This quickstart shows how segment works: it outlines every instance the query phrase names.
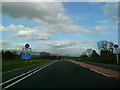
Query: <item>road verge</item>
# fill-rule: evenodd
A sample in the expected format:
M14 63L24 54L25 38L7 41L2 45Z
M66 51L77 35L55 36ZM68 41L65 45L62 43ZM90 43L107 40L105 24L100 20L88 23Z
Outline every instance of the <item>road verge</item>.
M120 80L120 72L115 71L108 69L103 68L96 66L88 64L83 63L81 62L70 60L68 60L68 61L79 65L89 69L98 73L100 73L104 75L112 77Z

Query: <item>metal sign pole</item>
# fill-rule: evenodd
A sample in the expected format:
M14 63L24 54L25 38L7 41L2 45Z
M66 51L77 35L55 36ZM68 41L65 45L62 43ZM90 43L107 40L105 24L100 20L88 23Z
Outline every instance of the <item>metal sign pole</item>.
M119 64L119 61L118 52L116 52L116 54L117 64ZM117 51L117 49L115 50Z
M119 64L119 58L117 48L120 47L116 44L115 43L114 47L116 51L116 54L117 64Z

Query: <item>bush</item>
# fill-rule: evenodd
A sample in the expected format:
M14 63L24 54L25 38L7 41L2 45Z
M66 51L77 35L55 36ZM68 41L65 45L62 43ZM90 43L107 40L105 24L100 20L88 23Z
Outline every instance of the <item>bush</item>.
M7 51L2 50L2 59L16 59L18 56L16 51L11 51L7 50Z
M81 56L80 54L80 58L85 58L89 57L85 54L82 54Z
M87 61L99 63L108 64L114 65L117 64L116 59L115 57L93 57L95 58L91 57L92 58L89 57L87 58L82 58L83 60L87 60Z

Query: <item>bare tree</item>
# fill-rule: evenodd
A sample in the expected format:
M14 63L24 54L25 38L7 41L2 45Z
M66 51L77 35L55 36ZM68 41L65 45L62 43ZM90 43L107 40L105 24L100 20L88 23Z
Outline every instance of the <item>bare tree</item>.
M100 41L98 41L97 44L98 49L101 51L106 51L113 52L113 47L114 43L110 41L104 40Z
M109 52L112 52L113 54L113 49L114 43L110 41L108 43L108 48Z
M90 48L91 49L87 49L87 53L90 58L93 50Z

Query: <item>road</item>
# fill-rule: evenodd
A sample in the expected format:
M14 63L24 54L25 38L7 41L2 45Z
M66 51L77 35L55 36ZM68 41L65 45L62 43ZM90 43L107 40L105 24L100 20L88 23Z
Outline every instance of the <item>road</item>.
M108 77L103 75L90 70L79 65L75 64L74 63L63 60L59 61L55 61L51 63L50 61L47 65L45 65L35 71L31 71L33 72L27 74L27 75L22 76L22 77L15 80L11 83L9 83L5 86L3 87L12 88L119 88L120 80L115 79L111 77ZM16 72L14 71L14 73L18 73ZM4 76L3 76L4 78L6 77Z

